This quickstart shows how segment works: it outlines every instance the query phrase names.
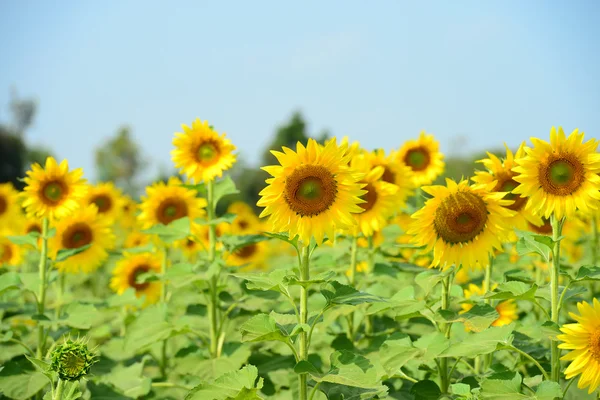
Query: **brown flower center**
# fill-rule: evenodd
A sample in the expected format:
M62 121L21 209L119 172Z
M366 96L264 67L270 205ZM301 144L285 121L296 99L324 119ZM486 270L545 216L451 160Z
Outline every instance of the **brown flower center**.
M100 195L95 196L91 199L90 203L95 204L98 208L98 212L101 213L105 213L112 209L112 201L110 197L104 194L100 194Z
M0 196L0 215L4 213L7 209L8 207L8 203L5 197L1 195Z
M596 361L600 362L600 328L596 328L592 334L590 335L589 350L591 354L592 354Z
M498 181L493 191L496 192L508 192L503 199L508 200L513 200L514 203L505 207L509 209L514 211L518 211L522 209L527 202L527 198L511 192L520 184L512 178L516 175L511 172L502 173L495 175Z
M202 164L212 164L216 161L218 154L218 148L216 144L212 142L202 142L198 147L196 151L197 161Z
M552 228L550 219L549 219L542 217L543 225L541 226L537 226L529 222L528 223L530 230L539 234L546 235L551 235L552 233Z
M538 177L539 175L539 183L546 193L561 196L566 196L572 194L580 187L584 180L585 174L584 167L580 160L574 155L569 153L559 154L560 155L553 154L544 162L540 163Z
M51 205L57 205L67 194L67 187L63 181L56 180L47 182L42 186L40 195L42 199L46 204Z
M426 169L430 163L430 155L427 149L422 147L418 147L412 149L407 152L404 158L405 164L411 167L413 171L421 171Z
M486 205L482 198L478 195L470 192L457 192L444 199L436 211L434 219L434 227L437 233L445 242L452 243L465 243L471 241L480 234L483 230L487 221L488 213Z
M337 184L333 174L328 169L323 166L317 165L303 165L296 168L291 175L286 178L283 196L288 205L297 215L310 217L318 215L327 210L335 202L337 191Z
M73 249L81 247L86 245L92 242L93 238L93 234L91 229L89 225L83 222L79 222L72 225L68 227L65 231L62 236L62 247L68 249Z
M377 192L375 188L371 183L367 183L367 185L362 189L367 190L367 193L361 196L361 199L366 201L365 203L359 204L360 207L364 209L365 213L366 212L372 209L375 205L377 201L378 197Z
M381 165L384 169L384 171L381 177L381 180L388 183L395 184L395 174L389 167L385 165Z
M41 226L37 223L32 223L27 227L26 232L26 233L37 232L37 233L41 233Z
M11 246L7 244L4 244L1 250L0 257L0 258L1 264L9 262L13 255L13 252Z
M137 281L138 276L149 271L150 270L150 266L143 264L135 267L131 272L128 278L128 282L129 286L134 288L137 291L144 290L149 286L149 282L139 283Z
M173 221L184 217L188 215L188 208L186 203L183 199L179 198L171 197L173 198L168 198L162 201L157 209L156 213L156 217L159 222L165 225L167 225Z
M186 241L186 247L191 249L192 247L193 249L196 244L196 242L188 238Z
M243 230L247 229L249 226L249 222L247 220L243 219L238 219L238 227Z
M252 257L258 250L258 246L255 244L251 244L246 246L245 246L235 251L235 255L240 258L242 259L246 259Z

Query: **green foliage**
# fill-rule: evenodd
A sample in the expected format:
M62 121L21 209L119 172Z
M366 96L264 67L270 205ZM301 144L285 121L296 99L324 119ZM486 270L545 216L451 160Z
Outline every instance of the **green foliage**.
M263 378L258 378L258 371L255 366L249 365L238 371L226 373L212 382L206 382L199 385L192 390L185 398L187 400L203 400L207 399L222 400L259 400L264 398L259 395L259 391L263 386Z

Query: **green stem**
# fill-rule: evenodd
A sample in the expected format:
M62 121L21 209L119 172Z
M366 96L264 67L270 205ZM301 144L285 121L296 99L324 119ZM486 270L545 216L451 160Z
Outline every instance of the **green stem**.
M189 391L193 389L193 387L177 384L169 382L154 382L150 384L152 385L150 386L154 387L175 388Z
M64 388L64 381L59 378L58 381L55 393L54 394L53 400L60 400L62 399L62 395Z
M310 395L309 400L313 400L314 397L321 382L317 382L313 388Z
M219 273L217 273L209 280L210 302L209 306L210 338L210 352L212 358L219 358L219 347L218 343L219 339L218 308ZM212 222L215 218L214 189L214 182L210 180L207 184L207 205L209 225L209 246L208 251L209 267L212 265L216 257L216 225L212 224Z
M367 238L368 239L367 268L368 274L373 274L374 266L374 259L375 253L373 237L372 235ZM365 318L365 334L368 338L373 336L373 316L368 314Z
M351 286L355 286L356 277L357 259L357 245L358 239L355 234L352 238L350 258L350 272L349 281ZM348 337L350 341L354 342L354 312L349 314L348 319Z
M161 265L161 274L160 297L160 303L166 306L167 296L167 283L165 279L166 272L168 260L168 247L165 246L163 250L162 260ZM167 378L167 343L168 339L163 339L161 349L161 354L160 371L163 378Z
M40 277L37 311L40 316L44 314L45 310L45 304L47 280L46 274L47 270L48 242L48 233L49 221L47 217L44 217L42 224L42 245L39 263L39 279ZM46 337L42 324L38 322L38 344L36 353L36 357L41 360L43 359Z
M552 214L551 221L553 236L553 241L552 262L550 266L551 270L551 280L550 284L551 290L551 320L558 325L559 323L559 284L560 262L560 243L559 239L562 233L562 227L564 222L564 218L560 221ZM559 382L560 376L560 351L558 347L558 341L552 340L551 343L551 379L556 382Z
M544 377L545 380L549 380L549 377L547 373L544 368L540 365L538 361L536 360L530 355L514 346L510 345L507 345L507 348L514 351L518 353L522 356L526 358L535 364L540 371Z
M300 285L300 316L301 324L307 324L308 306L308 288L304 285ZM308 281L310 278L309 263L309 249L308 245L302 248L300 271L301 281ZM308 338L306 332L302 331L300 334L300 346L299 356L300 360L308 360ZM300 400L307 400L307 373L299 374L299 386Z
M34 356L35 354L32 349L23 342L17 339L12 338L7 341L12 342L18 344L24 348L31 356Z
M66 275L65 273L59 271L58 288L57 298L55 312L55 320L59 320L60 316L61 308L63 304L64 300L65 285Z
M492 284L492 273L494 260L494 256L490 254L488 264L486 265L483 285L484 293L488 294L491 290ZM493 352L483 356L483 371L486 371L488 367L492 364L493 360ZM491 299L485 298L484 302L489 305L493 305Z
M439 370L440 368L441 389L442 393L448 393L449 384L448 365L448 358L444 357L440 359ZM451 284L451 275L445 276L442 281L442 285L441 310L448 310L449 306L449 291ZM445 337L449 339L450 335L451 323L442 323L442 330L444 333Z

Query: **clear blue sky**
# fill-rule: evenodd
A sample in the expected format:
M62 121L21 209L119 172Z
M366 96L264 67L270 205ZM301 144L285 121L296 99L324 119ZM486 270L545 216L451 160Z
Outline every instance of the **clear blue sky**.
M438 136L443 151L456 154L501 147L504 140L513 147L532 136L548 138L551 125L563 125L568 132L577 126L590 137L600 138L600 1L376 1L308 1L295 4L285 1L71 1L18 1L0 0L0 121L8 120L9 89L14 86L22 97L34 96L39 102L39 113L27 139L50 146L60 158L68 158L72 167L83 167L93 180L93 150L122 124L131 124L135 136L154 165L172 166L169 155L173 133L199 116L229 135L245 158L252 163L278 124L287 120L294 109L302 110L313 133L326 129L338 136L348 135L368 148L394 148L423 129Z

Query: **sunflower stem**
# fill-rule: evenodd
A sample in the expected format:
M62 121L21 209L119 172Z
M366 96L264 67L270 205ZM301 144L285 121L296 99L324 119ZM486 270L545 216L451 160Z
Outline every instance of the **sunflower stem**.
M445 356L440 360L439 367L440 371L441 389L442 393L448 393L449 382L448 367L448 360ZM441 308L443 310L448 310L449 306L449 303L451 280L452 275L451 274L443 278L442 283ZM442 323L441 327L445 337L449 339L450 335L451 323Z
M47 266L48 244L48 233L49 221L47 217L44 217L42 224L42 246L39 264L39 276L40 280L39 287L39 294L38 298L37 311L40 316L44 314L45 310L46 287L47 285L46 278L47 280ZM36 357L41 360L43 359L46 337L42 324L38 321L38 344L36 352Z
M58 378L58 381L56 389L54 393L53 400L61 400L63 396L62 395L64 388L64 382L62 379Z
M160 303L166 306L167 294L167 284L165 278L168 260L168 248L166 245L163 250L162 258L161 263L161 274L160 297ZM161 357L160 368L161 376L166 379L167 375L167 339L163 339L161 347Z
M210 352L212 358L219 358L219 339L218 334L219 330L218 321L218 291L220 270L220 266L215 275L212 276L209 282L210 300L209 308L210 328ZM214 188L214 181L207 182L207 205L209 224L209 247L208 251L209 267L214 263L216 256L216 226L211 222L215 219Z
M355 286L355 280L357 264L357 245L358 239L355 234L352 238L350 258L350 274L349 279L351 286ZM354 313L352 312L348 317L348 337L350 341L354 342Z
M560 221L552 214L551 221L553 237L552 262L550 266L551 270L551 280L550 284L551 288L551 320L558 325L559 323L559 284L560 262L560 241L559 239L562 233L562 228L564 221L563 217ZM558 347L558 341L552 339L551 344L551 380L559 383L560 375L560 351Z
M367 257L368 255L367 261L368 265L367 266L367 270L369 274L372 274L374 269L374 257L375 253L373 235L367 237L368 243L368 250ZM373 336L373 316L368 314L365 318L365 332L366 336Z
M310 250L308 244L302 248L300 269L301 281L308 281L310 278L309 263ZM301 324L307 324L308 306L308 288L304 285L300 285L300 318ZM308 339L306 331L302 331L300 334L299 356L300 360L307 360L308 356ZM307 374L303 373L299 375L299 386L300 400L307 400Z
M486 265L483 286L485 295L491 291L492 284L491 279L492 281L492 273L494 260L494 256L490 254L488 264ZM487 370L488 367L492 364L493 360L493 353L488 353L490 354L485 355L483 361L483 371ZM484 298L484 302L489 305L492 305L492 300L488 298Z

